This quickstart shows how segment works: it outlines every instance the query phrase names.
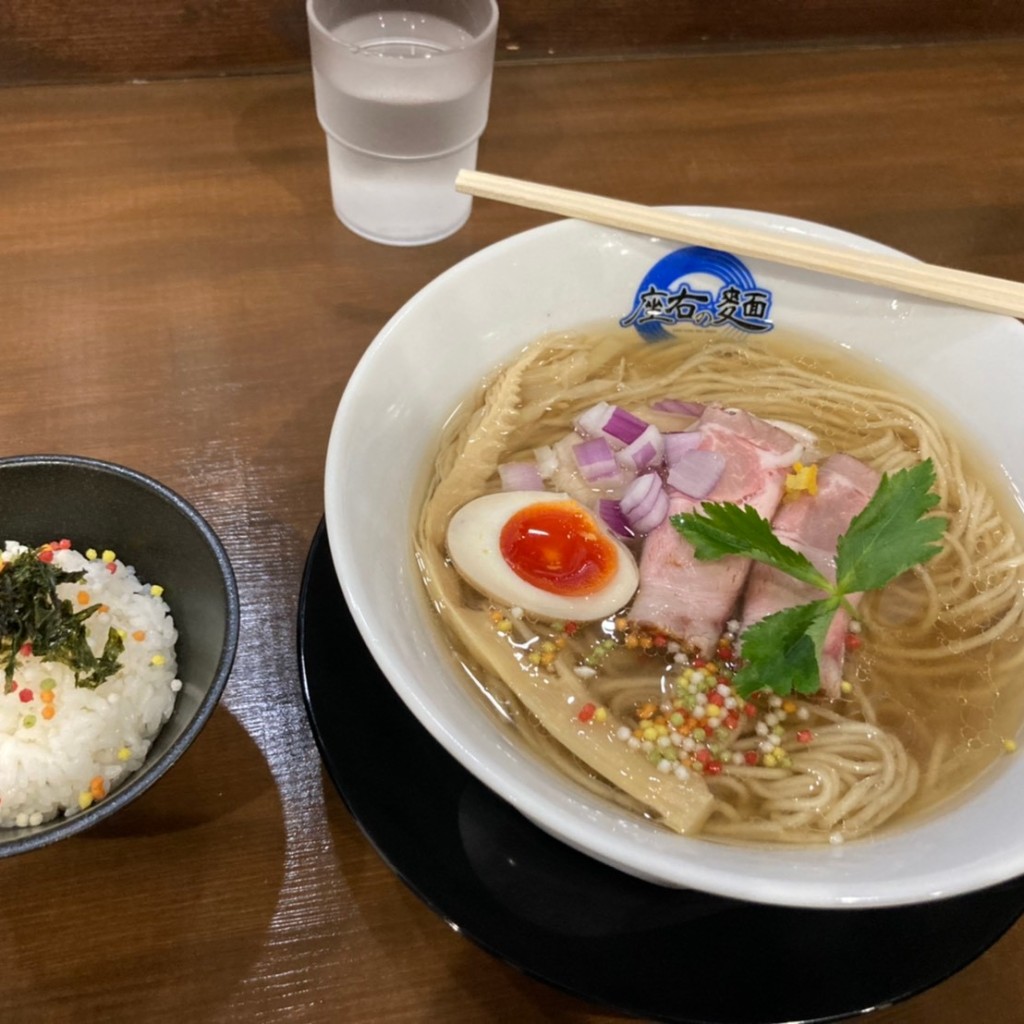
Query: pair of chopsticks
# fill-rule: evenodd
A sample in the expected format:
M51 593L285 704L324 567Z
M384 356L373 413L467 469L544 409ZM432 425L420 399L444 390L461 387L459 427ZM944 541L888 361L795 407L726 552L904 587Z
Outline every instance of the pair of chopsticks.
M461 170L454 188L462 193L643 234L698 245L889 288L920 296L1019 318L1024 317L1024 283L918 262L908 258L838 248L792 237L786 234L733 226L638 204L477 171Z

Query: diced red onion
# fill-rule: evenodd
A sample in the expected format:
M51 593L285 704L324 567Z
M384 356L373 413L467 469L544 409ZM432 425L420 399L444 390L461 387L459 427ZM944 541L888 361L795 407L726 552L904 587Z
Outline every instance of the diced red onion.
M591 483L619 476L619 467L608 441L601 436L573 445L572 449L578 468L586 480Z
M669 486L693 498L704 498L713 490L721 477L725 467L725 459L721 453L697 449L681 456L670 468L666 478Z
M646 535L662 524L668 516L669 508L669 497L663 490L659 490L656 494L656 499L652 508L643 516L634 515L631 521L631 526L637 534Z
M640 472L661 463L664 456L664 441L661 431L653 425L648 425L643 432L631 443L617 453L616 458L620 465L634 472Z
M605 424L611 416L612 408L607 402L600 402L581 413L574 421L574 428L585 437L595 437L602 436Z
M669 469L685 454L699 447L702 440L702 435L700 431L685 431L681 432L668 432L663 435L664 451L664 460Z
M632 529L639 534L648 533L663 522L668 513L669 501L660 477L654 472L638 476L626 486L620 501L620 507Z
M586 410L575 419L574 424L575 429L584 436L591 438L602 436L608 439L617 447L629 445L639 437L648 426L647 422L619 407L604 402L600 402Z
M633 538L635 534L621 508L620 502L612 499L600 499L598 505L598 509L600 517L613 533L620 537L627 538Z
M637 440L644 432L648 426L647 422L617 406L612 406L612 414L603 427L605 434L627 445Z
M623 511L626 515L630 515L646 501L653 500L651 496L658 490L663 488L662 481L656 473L648 473L637 477L627 485L620 500Z
M520 461L508 463L498 466L503 491L541 491L545 489L542 477L535 462Z
M652 404L653 409L679 415L691 416L698 417L702 415L705 409L705 405L697 402L692 402L674 399L664 399Z

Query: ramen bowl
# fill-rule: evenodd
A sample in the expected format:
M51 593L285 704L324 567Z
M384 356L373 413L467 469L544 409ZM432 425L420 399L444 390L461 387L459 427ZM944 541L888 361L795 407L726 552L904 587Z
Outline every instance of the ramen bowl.
M138 769L120 776L105 795L85 808L35 824L0 828L0 857L29 852L78 834L120 812L154 784L182 757L212 715L226 684L233 661L239 629L239 601L233 572L223 545L206 521L185 499L161 483L130 468L96 459L66 455L28 455L0 458L0 520L4 540L16 540L32 549L67 537L77 550L111 551L122 565L134 567L141 582L160 586L176 629L177 678L181 683L169 716L152 740ZM102 686L94 691L114 707L126 703L127 690L105 694ZM91 704L83 713L98 719L119 717ZM57 717L66 712L64 698L58 694ZM99 730L85 733L97 741L107 738ZM113 561L114 577L123 570Z
M1023 417L1015 390L1024 375L1024 328L1019 322L769 263L567 220L526 232L485 249L437 278L399 310L366 351L340 401L328 448L325 477L326 522L335 569L351 613L374 658L399 696L437 741L476 777L540 827L574 848L627 873L665 886L694 888L744 900L801 907L850 908L893 906L943 898L993 885L1024 872L1024 821L1012 811L1024 781L1024 759L1002 756L974 787L939 812L852 842L806 846L734 844L675 833L623 809L563 774L520 740L470 689L433 617L414 558L412 540L430 465L447 419L485 377L543 334L600 322L620 322L653 341L672 315L688 317L687 330L702 330L702 317L680 295L731 288L745 300L720 311L734 333L787 330L882 368L891 382L904 382L989 463L992 478L1011 503L1024 487ZM740 210L684 208L689 215L865 252L888 251L870 241L807 222Z

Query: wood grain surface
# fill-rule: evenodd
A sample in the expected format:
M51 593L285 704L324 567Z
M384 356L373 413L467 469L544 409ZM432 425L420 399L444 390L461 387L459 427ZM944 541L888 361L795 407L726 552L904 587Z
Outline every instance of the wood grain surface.
M976 4L954 0L834 0L626 0L499 0L498 61L578 60L600 56L611 58L825 45L892 45L1024 38L1024 6L1017 0L985 0ZM144 3L126 3L122 0L5 0L0 5L0 84L97 80L123 80L301 70L308 67L309 54L304 0L148 0Z
M181 762L124 813L77 838L0 864L0 1018L9 1024L44 1021L249 1022L609 1022L623 1018L524 977L455 933L404 887L365 841L323 773L302 704L295 655L295 609L303 561L321 513L325 446L335 406L359 355L392 313L433 277L479 248L548 219L525 210L478 201L468 226L443 243L411 250L377 246L349 234L331 214L324 149L308 75L304 73L154 83L20 87L0 90L0 332L4 399L0 404L0 453L71 452L123 462L160 479L194 502L221 535L234 562L244 603L240 650L223 703ZM501 65L496 72L490 125L481 145L480 169L644 202L734 205L805 217L869 236L935 263L1024 280L1024 52L1013 42L912 47L852 48L647 60ZM868 1024L944 1024L1022 1020L1024 925L1018 925L979 960L933 990L861 1018Z

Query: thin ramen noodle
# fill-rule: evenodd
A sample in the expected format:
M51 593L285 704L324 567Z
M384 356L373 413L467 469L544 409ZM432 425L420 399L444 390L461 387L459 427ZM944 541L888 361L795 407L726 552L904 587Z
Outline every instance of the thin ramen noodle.
M1024 661L1024 555L986 474L922 404L848 357L826 356L809 344L778 338L739 341L723 334L682 334L672 341L649 345L617 327L541 338L499 372L450 419L442 439L416 530L417 558L442 630L467 676L523 741L586 787L674 829L726 840L809 843L842 841L926 813L964 791L1012 745L1024 710L1019 678ZM638 411L667 398L732 407L814 432L819 453L846 452L881 472L892 473L928 458L935 464L940 509L949 519L941 554L861 601L859 649L847 655L843 691L838 698L754 696L755 716L737 730L716 771L653 771L658 755L643 709L662 705L686 659L676 648L626 656L616 618L567 631L496 606L461 579L446 554L446 528L454 512L476 496L502 489L497 469L565 436L580 413L600 400ZM576 713L582 703L600 709L601 735L615 740L598 744Z

